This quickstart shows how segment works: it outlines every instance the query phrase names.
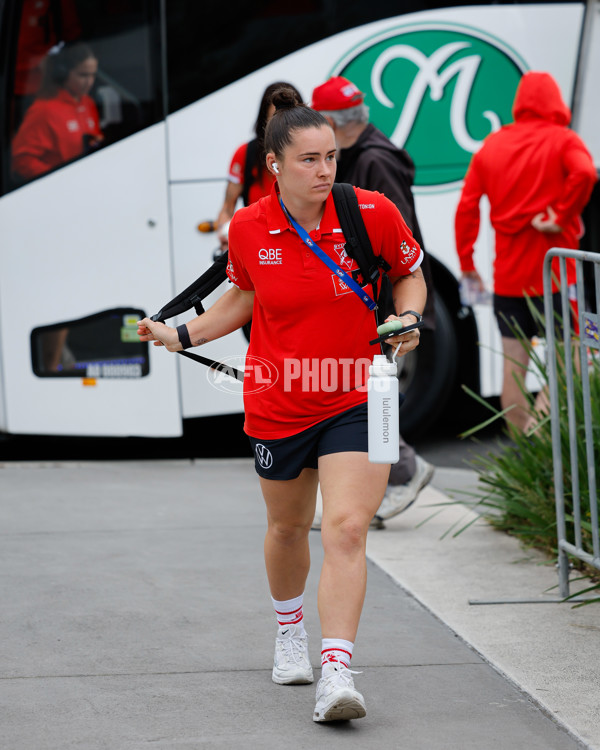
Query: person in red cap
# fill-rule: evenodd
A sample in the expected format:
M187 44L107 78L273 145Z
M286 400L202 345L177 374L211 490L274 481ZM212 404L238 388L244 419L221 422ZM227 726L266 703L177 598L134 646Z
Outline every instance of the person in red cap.
M486 194L490 203L490 220L495 231L494 310L502 337L504 367L501 403L503 409L514 406L505 416L507 422L519 429L526 429L530 420L523 385L523 375L529 363L528 351L516 337L517 326L528 339L541 333L529 307L527 297L543 313L543 264L546 253L552 246L577 249L583 232L580 214L590 196L597 177L593 161L581 138L567 127L571 119L571 112L564 102L558 85L550 73L529 71L523 76L516 92L513 107L514 122L489 135L473 158L466 175L455 219L456 245L463 277L471 278L483 290L483 283L473 261L474 246L479 230L481 197ZM574 260L567 263L567 284L575 281ZM555 307L560 310L560 294L555 294Z
M411 187L414 181L415 165L406 150L397 148L382 132L369 122L369 109L364 103L364 95L351 81L341 76L335 76L313 90L311 107L325 116L335 132L338 154L337 182L346 182L365 189L381 192L396 205L422 249L423 241L417 218ZM400 458L392 467L386 493L371 525L382 529L385 520L397 515L413 504L421 490L429 483L435 468L416 453L399 434ZM420 331L423 339L434 334L433 287L427 254L425 254L422 268L429 292L424 313L425 327ZM312 528L320 528L321 516L318 508Z
M335 111L349 109L364 103L364 95L352 82L345 78L340 76L331 77L328 81L314 89L311 104L312 108L318 111L330 110Z

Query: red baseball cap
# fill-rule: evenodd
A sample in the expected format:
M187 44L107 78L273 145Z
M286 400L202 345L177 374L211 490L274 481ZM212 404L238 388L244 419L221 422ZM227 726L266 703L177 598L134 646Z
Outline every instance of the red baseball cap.
M312 95L312 108L318 111L333 111L347 109L363 103L364 95L352 82L345 78L340 76L330 78L328 81L314 89Z

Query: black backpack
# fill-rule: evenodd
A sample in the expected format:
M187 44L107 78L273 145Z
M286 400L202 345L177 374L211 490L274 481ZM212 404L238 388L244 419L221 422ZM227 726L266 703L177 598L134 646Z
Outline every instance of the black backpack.
M383 257L375 255L363 221L355 192L352 186L346 183L334 183L332 193L341 228L346 240L346 252L357 262L362 278L361 284L370 283L377 306L375 314L377 324L382 323L388 315L394 313L391 283L386 273L391 267ZM162 322L194 308L198 316L205 311L201 301L227 279L226 269L228 261L228 252L225 252L194 282L159 310L150 320ZM194 353L180 350L178 353L214 369L223 371L239 380L243 380L243 374L234 368ZM377 295L377 285L382 274L380 293Z

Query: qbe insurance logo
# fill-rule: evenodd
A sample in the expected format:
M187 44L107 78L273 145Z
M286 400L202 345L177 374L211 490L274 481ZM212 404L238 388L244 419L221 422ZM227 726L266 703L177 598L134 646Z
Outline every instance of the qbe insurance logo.
M259 393L269 389L277 382L279 375L276 367L266 359L252 355L242 356L236 355L220 359L219 369L208 368L207 373L208 382L216 389L227 393L240 394L244 393L249 394ZM243 376L246 385L245 390L242 380L236 377L236 371Z
M345 55L334 68L332 74L346 77L365 93L365 103L370 107L370 121L387 135L395 145L408 151L416 166L415 186L422 192L455 189L463 178L472 156L480 147L485 137L511 121L514 96L521 77L528 67L518 54L502 41L483 31L462 25L439 22L412 24L391 29L366 40Z

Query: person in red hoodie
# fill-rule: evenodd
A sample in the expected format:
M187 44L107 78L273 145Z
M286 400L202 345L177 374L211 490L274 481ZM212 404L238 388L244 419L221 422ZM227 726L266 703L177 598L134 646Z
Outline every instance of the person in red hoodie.
M89 46L80 42L54 47L47 56L42 86L39 95L28 110L12 144L12 169L17 180L21 182L39 176L64 163L80 156L101 143L103 136L100 128L98 110L92 98L88 95L94 83L98 62Z
M471 278L483 291L483 283L473 261L474 245L478 235L480 218L479 205L482 195L487 195L490 205L490 220L495 232L494 288L494 310L502 337L504 367L501 403L503 409L513 406L506 414L506 421L520 429L525 429L528 421L527 400L522 390L522 379L529 362L528 353L514 334L515 323L529 339L539 332L526 298L531 298L538 310L543 311L543 262L548 249L556 246L577 249L583 230L580 213L588 201L597 178L594 163L581 138L569 128L571 114L553 77L549 73L529 71L523 76L517 90L513 106L514 122L489 135L473 158L467 172L455 219L456 245L463 277ZM575 267L571 260L568 270L568 284L575 281Z

